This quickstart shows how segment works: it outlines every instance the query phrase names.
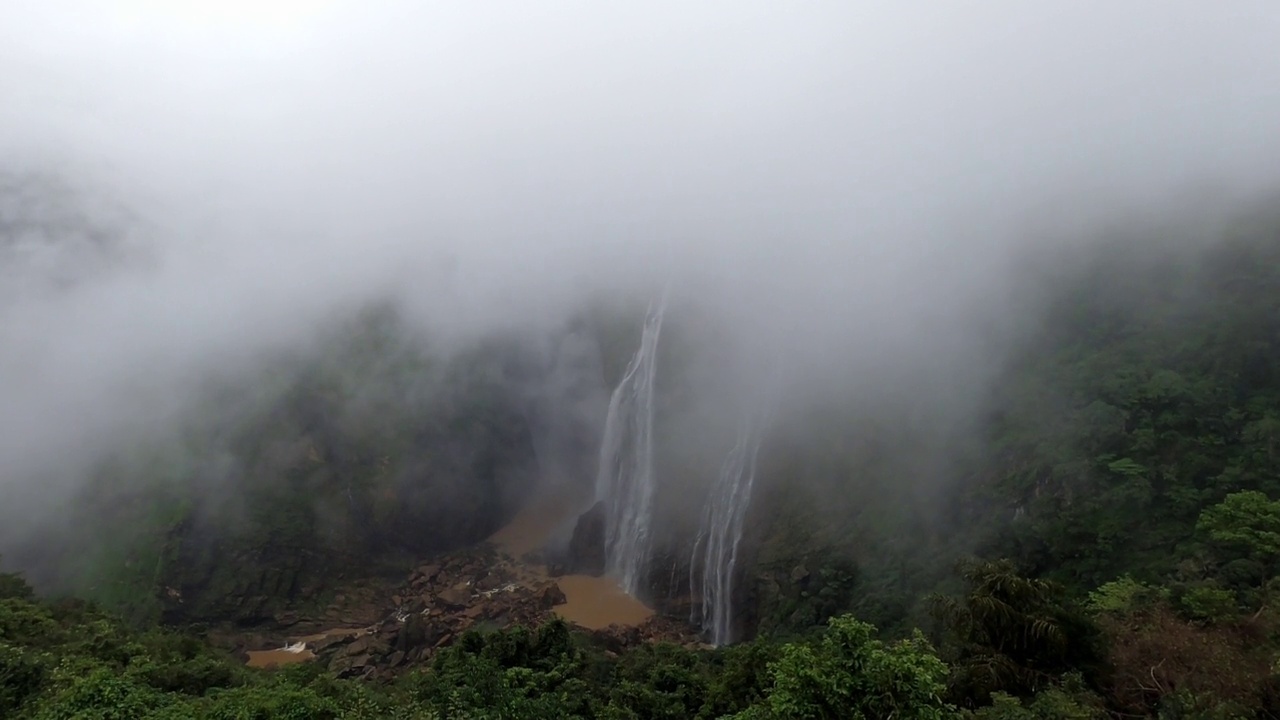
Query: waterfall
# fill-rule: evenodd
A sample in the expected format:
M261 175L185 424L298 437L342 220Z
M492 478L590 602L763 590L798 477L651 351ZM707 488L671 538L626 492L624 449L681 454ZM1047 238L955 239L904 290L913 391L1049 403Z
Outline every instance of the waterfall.
M690 565L690 586L692 591L700 591L701 601L691 612L691 622L701 626L715 646L722 646L732 641L732 589L737 560L737 552L756 474L757 459L764 421L760 415L748 415L740 425L736 441L724 460L718 477L708 496L699 532L694 544Z
M653 470L653 427L656 354L666 302L665 296L656 306L651 305L646 317L640 346L611 397L602 440L596 484L596 498L606 505L606 571L619 579L624 589L634 595L639 591L650 542L650 527L655 482Z

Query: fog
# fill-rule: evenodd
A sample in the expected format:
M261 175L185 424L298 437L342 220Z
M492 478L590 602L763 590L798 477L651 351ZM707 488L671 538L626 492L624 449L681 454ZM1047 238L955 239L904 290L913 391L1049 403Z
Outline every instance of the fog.
M1271 2L1050 2L794 4L747 2L688 4L325 2L59 2L0 8L0 296L0 483L24 496L112 441L162 426L183 409L198 378L251 366L268 353L301 345L349 308L391 295L439 342L459 346L499 329L554 327L595 296L647 298L669 283L675 296L709 310L732 347L770 358L769 370L803 393L876 384L879 372L945 356L958 386L997 357L1002 328L1016 326L1031 299L1017 294L1016 261L1029 251L1088 241L1117 217L1184 211L1189 197L1217 210L1262 195L1280 178L1280 8Z

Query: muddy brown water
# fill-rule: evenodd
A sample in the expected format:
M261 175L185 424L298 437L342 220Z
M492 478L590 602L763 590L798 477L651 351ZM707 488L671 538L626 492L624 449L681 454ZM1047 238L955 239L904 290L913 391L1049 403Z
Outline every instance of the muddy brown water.
M305 649L299 652L285 649L272 649L274 650L247 651L248 659L246 664L250 667L263 668L279 667L315 659L315 654L311 651Z
M612 624L625 625L638 625L653 615L653 610L625 592L614 578L580 575L567 575L555 579L566 597L566 603L554 607L552 611L565 620L589 629L602 629Z
M270 668L303 662L317 657L308 645L333 637L359 636L369 631L365 628L335 628L314 634L298 637L288 641L285 648L281 648L247 652L249 667ZM290 647L300 644L302 647Z
M653 615L653 610L625 592L614 578L582 575L568 575L555 578L567 601L552 608L559 617L588 629L602 629L612 624L638 625ZM502 551L515 558L540 549L548 542L555 531L571 520L583 508L581 498L563 492L549 494L527 505L505 526L488 539ZM548 577L546 567L530 567L531 573L540 580Z

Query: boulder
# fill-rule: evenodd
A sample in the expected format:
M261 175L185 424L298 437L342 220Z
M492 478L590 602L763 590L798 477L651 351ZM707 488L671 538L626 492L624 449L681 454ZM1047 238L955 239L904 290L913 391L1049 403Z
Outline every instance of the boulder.
M440 567L437 563L420 566L411 579L411 585L414 587L420 587L431 582L440 571Z
M630 647L637 645L644 641L640 628L633 626L623 626L614 624L592 633L600 644L607 650L619 653Z
M359 637L344 646L338 648L329 661L328 668L340 677L362 677L372 672L390 652L390 646L372 635L365 634Z
M567 598L557 583L551 583L538 591L535 597L538 607L544 610L549 610L553 607L567 602Z
M437 602L449 608L456 609L464 608L470 603L472 595L471 590L465 583L460 583L452 587L445 589L436 595Z
M355 656L343 655L334 658L329 667L330 671L341 678L360 677L372 671L373 657L368 654Z
M396 635L393 644L395 650L404 652L411 657L414 650L432 646L448 631L447 627L437 619L418 615L411 615L406 620L404 624Z
M341 651L343 655L360 655L370 652L378 644L378 640L372 635L366 634L357 638Z
M307 643L308 648L318 654L332 647L349 643L353 641L354 636L348 635L332 634Z
M475 585L476 589L482 592L495 591L504 587L507 583L505 577L495 572L489 572L478 580Z

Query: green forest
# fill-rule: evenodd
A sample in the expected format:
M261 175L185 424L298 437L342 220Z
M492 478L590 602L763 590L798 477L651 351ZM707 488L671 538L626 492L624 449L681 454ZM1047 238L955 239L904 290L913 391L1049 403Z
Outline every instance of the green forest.
M1264 218L1238 225L1223 238L1179 248L1153 243L1111 243L1046 284L1049 296L984 395L981 415L941 443L950 471L944 485L920 479L899 450L929 434L931 420L823 417L830 452L812 454L813 443L775 443L763 468L772 480L755 506L741 610L751 639L715 650L657 642L617 650L564 623L470 631L425 664L388 681L341 679L316 662L274 670L252 669L201 639L196 620L212 617L269 617L299 597L316 568L288 565L295 552L332 542L343 554L317 557L355 569L409 550L429 554L444 542L402 518L414 508L378 500L393 480L384 458L425 453L463 434L503 450L485 455L447 455L431 479L483 515L500 517L520 500L510 473L527 454L515 416L493 388L491 366L477 357L438 367L368 337L332 355L338 359L307 374L310 392L280 391L305 426L281 431L307 438L284 483L269 491L252 478L279 470L265 460L242 479L271 518L303 493L379 521L319 531L316 517L295 518L260 543L251 517L229 546L241 570L209 568L215 561L167 538L199 534L198 511L158 480L144 509L131 508L145 563L96 558L72 592L38 597L18 574L0 575L0 718L745 718L1225 719L1280 717L1280 224ZM374 388L365 399L371 410L352 420L320 407L394 365L451 378L448 393L428 396L414 413L390 409L413 387ZM186 588L231 587L201 597L254 597L253 607L206 604L176 612L155 591L167 583ZM261 433L248 431L222 441L258 449ZM788 488L788 478L816 494L835 487L822 504ZM506 485L478 488L461 478L507 476ZM338 487L331 462L364 485ZM277 568L244 584L243 565ZM482 527L451 528L451 536L482 539ZM258 421L269 425L282 417L264 409ZM316 447L326 463L307 465Z

